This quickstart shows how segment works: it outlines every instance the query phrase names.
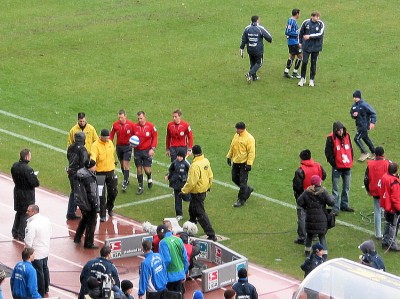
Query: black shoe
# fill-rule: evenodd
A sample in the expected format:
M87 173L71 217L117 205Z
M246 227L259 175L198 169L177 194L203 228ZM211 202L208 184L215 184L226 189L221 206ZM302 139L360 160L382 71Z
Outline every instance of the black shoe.
M356 211L352 208L350 207L344 207L346 208L341 208L341 211L352 212Z
M233 203L233 207L240 207L244 205L244 201L238 200L234 205Z
M108 215L111 217L115 216L113 215L115 214L111 211L108 211Z
M289 73L284 72L283 76L287 78L292 78L291 74L290 76Z
M144 194L142 193L144 192L143 188L139 187L137 192L135 193L138 195Z
M100 217L100 222L105 222L106 221L106 217Z
M89 244L91 245L84 245L84 248L87 249L98 249L99 247L100 246L93 244Z
M208 236L207 240L211 240L215 242L218 240L216 236L215 235L213 236Z
M295 244L304 245L305 240L303 239L298 239L294 240L294 242Z
M148 188L151 189L153 185L153 184L152 180L149 180L148 183Z
M73 220L82 219L80 217L74 214L75 215L67 215L67 220Z
M254 190L254 188L250 187L248 187L249 190L248 195L248 199Z

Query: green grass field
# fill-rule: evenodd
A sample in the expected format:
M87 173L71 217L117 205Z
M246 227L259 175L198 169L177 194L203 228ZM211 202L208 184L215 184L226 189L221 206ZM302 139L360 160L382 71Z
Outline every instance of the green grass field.
M304 276L299 266L304 259L302 247L292 243L296 236L296 213L294 209L269 201L268 197L294 206L291 182L295 170L299 164L298 154L303 149L310 148L314 158L322 163L329 175L325 185L330 190L330 169L324 157L325 139L336 119L342 121L354 137L355 125L349 114L353 91L361 88L364 98L378 111L378 124L370 136L376 145L384 145L388 158L399 162L400 156L397 129L399 125L398 87L400 83L397 54L400 47L397 31L397 13L399 9L396 1L319 1L319 5L301 4L302 20L308 18L312 10L319 10L326 27L324 50L320 55L315 88L297 87L297 81L281 78L288 55L284 31L291 9L300 5L298 1L273 1L251 3L231 0L223 1L144 1L134 0L37 1L30 3L18 1L4 1L0 16L0 97L1 101L0 170L8 174L22 148L29 147L33 152L32 167L40 172L41 186L69 194L69 184L63 169L66 165L66 132L75 124L77 112L85 110L89 122L99 130L110 127L120 108L126 108L129 118L135 120L137 111L144 110L159 129L159 144L153 169L155 180L160 183L140 197L135 195L136 184L131 184L127 193L119 193L116 205L172 193L165 186L164 176L169 159L164 155L165 129L174 108L182 108L185 120L191 123L196 143L202 145L205 155L210 159L216 181L206 201L206 208L217 233L229 237L223 244L247 256L251 261L298 278ZM224 159L234 132L234 123L244 121L257 142L257 157L249 179L256 193L242 209L231 208L237 195L230 181L230 170ZM273 35L273 43L266 45L264 65L259 73L261 81L247 86L244 76L248 69L248 57L240 58L238 49L242 32L253 14L260 15L262 23ZM373 213L373 205L362 186L365 164L356 163L353 170L351 204L357 211L353 214L341 214L338 220L372 231L373 225L364 215ZM358 245L372 235L340 224L328 233L329 258L342 257L357 260L359 254ZM174 216L173 197L166 199L116 211L140 221L160 222L163 216ZM384 254L376 243L390 273L400 274L398 253ZM58 132L4 113L6 112L62 130ZM37 144L24 138L42 142ZM356 159L360 152L355 147Z

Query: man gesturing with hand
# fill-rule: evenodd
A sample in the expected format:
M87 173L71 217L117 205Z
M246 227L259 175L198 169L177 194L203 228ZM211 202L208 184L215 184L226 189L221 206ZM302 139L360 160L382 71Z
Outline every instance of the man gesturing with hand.
M248 186L248 172L251 171L252 167L255 157L255 140L253 136L246 130L246 126L244 122L239 122L235 125L236 131L231 143L230 148L227 154L227 161L228 165L232 167L232 181L241 189L239 189L237 202L232 206L239 207L243 206L253 191L252 187Z

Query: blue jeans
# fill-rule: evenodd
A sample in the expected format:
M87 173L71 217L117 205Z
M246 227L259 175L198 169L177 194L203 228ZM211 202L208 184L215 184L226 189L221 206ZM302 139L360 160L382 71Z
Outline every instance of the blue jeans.
M351 169L347 169L345 170L332 168L332 193L335 199L335 204L333 210L338 211L339 209L343 209L349 207L349 197L351 178ZM339 184L340 176L342 179L342 190L340 198L339 196Z
M381 210L380 203L380 199L381 198L373 196L374 206L374 217L375 233L375 237L380 238L382 237L381 226Z

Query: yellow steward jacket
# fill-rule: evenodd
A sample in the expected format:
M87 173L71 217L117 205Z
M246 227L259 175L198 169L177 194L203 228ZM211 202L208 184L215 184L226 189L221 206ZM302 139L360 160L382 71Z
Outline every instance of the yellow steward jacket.
M213 173L210 164L209 160L202 155L195 157L192 162L189 169L187 182L183 187L181 191L185 194L192 193L203 193L210 189L213 181Z
M232 160L233 163L245 163L252 166L255 158L255 140L253 136L245 129L241 134L236 133L233 138L228 152L226 157Z
M93 143L99 139L98 135L95 129L92 125L88 124L86 124L85 128L82 130L79 125L80 124L76 124L76 125L72 127L69 133L67 143L67 147L69 147L74 141L74 137L75 133L80 132L84 132L85 134L85 147L89 153L91 152L91 148Z
M113 142L110 140L104 142L100 139L96 140L91 147L90 155L91 159L96 162L96 172L104 172L113 171L115 168L115 151Z

